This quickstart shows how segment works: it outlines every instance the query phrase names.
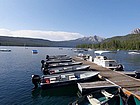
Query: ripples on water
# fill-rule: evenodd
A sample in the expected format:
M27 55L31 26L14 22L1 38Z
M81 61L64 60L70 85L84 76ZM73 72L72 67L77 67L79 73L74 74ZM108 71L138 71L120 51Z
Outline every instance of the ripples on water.
M45 59L46 54L52 55L59 54L65 54L72 55L74 54L72 50L68 49L59 50L58 48L48 48L46 47L42 48L36 47L38 48L32 47L28 47L30 48L26 49L23 47L2 47L5 48L13 50L10 52L0 52L0 85L1 83L0 90L0 104L3 105L49 105L65 105L74 100L77 96L76 97L77 88L73 87L62 88L54 90L45 91L38 89L37 91L33 92L32 91L33 86L31 82L31 75L33 74L37 74L42 75L42 72L40 71L41 65L40 61L43 59ZM33 54L30 52L34 49L37 49L39 53L37 54Z
M0 104L3 105L66 105L70 102L74 101L77 97L77 93L78 91L77 87L74 86L64 87L56 89L45 90L37 89L37 90L33 92L31 91L33 86L31 82L31 75L34 74L42 75L42 73L40 70L41 65L40 61L45 58L46 54L52 55L61 54L66 54L72 56L76 54L69 48L64 48L60 50L59 48L36 47L29 47L27 50L23 47L7 47L1 46L0 48L5 48L13 50L10 52L0 52L0 85ZM121 51L116 53L108 55L110 58L115 59L119 62L125 65L125 70L135 70L140 68L140 55L128 55L126 51ZM39 54L33 54L30 52L34 49L38 50ZM94 56L93 52L90 51L89 53Z

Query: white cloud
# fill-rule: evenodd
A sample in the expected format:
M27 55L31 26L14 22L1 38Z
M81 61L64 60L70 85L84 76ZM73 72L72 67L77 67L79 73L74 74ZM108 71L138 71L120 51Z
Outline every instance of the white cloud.
M13 31L6 29L0 29L0 36L6 36L21 37L36 38L45 39L53 41L58 41L71 40L83 37L83 35L79 33L66 32L60 31L47 31L33 30L19 30Z
M0 35L11 35L11 34L10 30L6 29L0 29Z

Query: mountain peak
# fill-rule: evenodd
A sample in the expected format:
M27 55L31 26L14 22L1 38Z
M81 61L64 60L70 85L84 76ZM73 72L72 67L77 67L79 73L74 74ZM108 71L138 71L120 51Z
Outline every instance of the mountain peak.
M133 34L140 34L140 28L137 28L135 29L130 33Z
M100 37L96 35L92 36L86 37L83 37L76 40L82 41L86 43L88 42L89 43L97 43L102 42L105 38Z

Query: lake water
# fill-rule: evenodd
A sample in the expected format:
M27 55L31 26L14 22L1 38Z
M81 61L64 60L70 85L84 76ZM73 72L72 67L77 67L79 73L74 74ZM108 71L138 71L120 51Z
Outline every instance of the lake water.
M74 100L79 97L77 96L78 90L75 86L71 86L59 88L57 89L43 90L39 89L34 92L32 92L33 85L31 81L31 75L34 74L42 75L41 68L40 70L41 66L40 60L45 59L46 55L66 54L72 56L77 55L70 49L72 48L65 48L59 49L61 48L43 47L28 47L26 50L25 47L7 47L1 46L0 49L5 48L13 50L10 52L0 52L0 105L66 105L70 102L74 101ZM131 71L135 70L140 69L140 55L130 55L125 51L120 51L116 53L105 54L109 57L115 59L120 63L124 65L126 71ZM32 54L31 50L38 50L38 54ZM94 56L93 51L90 51L85 53L89 53Z

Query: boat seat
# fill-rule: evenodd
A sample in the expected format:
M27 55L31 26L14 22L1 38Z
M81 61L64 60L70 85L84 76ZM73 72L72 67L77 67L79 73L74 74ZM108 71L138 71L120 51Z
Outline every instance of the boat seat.
M80 75L81 74L77 74L74 76L78 79L79 78L81 78Z
M61 75L61 78L66 78L66 75Z
M108 98L112 98L114 95L107 92L108 91L102 90L101 92L104 96Z
M62 78L59 76L58 76L56 77L56 81L58 81Z
M61 70L55 70L55 73L59 72Z
M52 77L54 78L50 78L50 83L55 83L56 81L56 77Z
M54 78L50 78L50 81L55 81L56 80L55 76Z
M68 80L77 80L77 78L71 78Z
M60 80L63 81L68 79L66 75L60 75Z
M73 75L72 75L68 76L69 81L70 80L74 80L78 78L74 78L76 77Z
M50 81L50 83L53 83L58 82L60 81Z
M84 74L80 74L80 78L85 78L87 76Z
M88 95L87 97L91 105L101 105L99 100L95 98L91 95Z

